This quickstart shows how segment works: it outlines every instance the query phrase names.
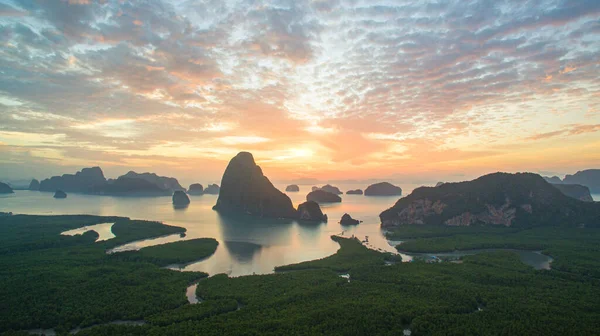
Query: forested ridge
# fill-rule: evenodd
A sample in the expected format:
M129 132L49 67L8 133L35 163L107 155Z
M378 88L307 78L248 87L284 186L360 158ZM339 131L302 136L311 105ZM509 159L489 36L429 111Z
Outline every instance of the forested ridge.
M427 245L433 250L452 242L454 249L463 242L481 237L485 240L520 243L536 248L541 247L554 258L552 270L536 270L522 263L515 253L495 252L463 257L462 263L429 264L421 261L403 263L388 254L367 249L356 240L333 237L340 245L340 251L328 258L277 268L286 272L230 278L225 275L216 275L198 281L197 294L203 302L193 305L188 304L184 295L186 286L205 275L165 270L150 262L165 264L160 260L129 259L102 253L124 239L95 243L95 233L65 238L64 246L1 255L1 331L53 326L61 334L78 325L84 326L121 319L143 320L147 323L141 326L103 325L80 331L79 335L397 335L409 328L413 335L595 335L600 329L600 298L599 259L600 233L595 229L542 229L514 231L479 228L432 229L422 228L390 233L400 240ZM117 228L131 240L141 238L132 236L145 224L154 235L163 234L158 223L119 219ZM181 250L185 245L164 246L166 254ZM59 217L46 217L45 225L60 221ZM95 218L96 223L106 222L106 218ZM341 272L349 274L349 279L340 277ZM0 228L8 222L2 217ZM436 231L441 237L431 236Z

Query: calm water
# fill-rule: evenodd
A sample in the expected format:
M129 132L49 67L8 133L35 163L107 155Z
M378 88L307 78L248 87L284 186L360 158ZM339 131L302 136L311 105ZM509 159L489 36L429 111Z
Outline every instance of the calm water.
M112 231L112 227L114 223L103 223L94 225L86 226L76 229L65 231L60 234L64 235L68 235L73 236L82 234L88 231L95 231L100 236L96 240L96 242L103 241L115 238L115 236Z
M147 246L194 238L211 237L219 240L219 245L214 255L204 260L184 265L174 265L170 268L191 271L202 271L210 274L225 273L233 276L271 273L275 266L283 265L326 257L336 252L340 246L329 238L332 234L354 235L361 239L369 238L368 247L396 253L394 246L399 242L387 242L379 226L379 213L393 205L399 197L369 197L358 195L342 195L342 203L322 206L323 212L329 216L329 223L317 224L280 220L238 218L221 215L211 209L218 197L214 195L190 196L191 204L187 209L173 209L170 197L134 198L69 194L67 199L54 199L52 193L15 190L15 194L0 196L0 211L11 211L16 214L36 214L45 215L68 214L84 214L129 217L133 219L153 220L187 228L186 238L174 235L132 243L119 247L115 252L140 248ZM356 226L343 227L337 222L345 212L364 222ZM302 185L298 193L288 193L295 206L302 202L312 186ZM96 228L102 239L109 239L111 234L108 223ZM343 191L359 188L364 189L365 185L336 185ZM528 255L520 257L525 262L537 259L533 252L522 252ZM402 185L405 196L418 185ZM412 256L402 255L404 260L411 260ZM286 185L276 185L280 190L284 190ZM76 234L87 230L79 229Z

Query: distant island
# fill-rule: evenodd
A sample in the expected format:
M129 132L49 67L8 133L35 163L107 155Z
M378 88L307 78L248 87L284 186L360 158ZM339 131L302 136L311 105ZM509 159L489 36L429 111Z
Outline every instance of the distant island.
M107 183L107 181L100 167L93 167L89 168L84 168L80 171L74 174L64 174L61 176L54 176L50 178L42 180L40 183L39 190L42 191L54 192L60 190L67 192L87 192L93 187Z
M204 194L217 195L220 193L220 189L219 185L215 184L209 184L204 190Z
M36 179L32 179L29 185L28 190L35 191L39 190L40 186L40 182Z
M544 176L544 179L550 183L555 184L568 184L581 185L589 188L592 193L600 193L600 169L588 169L586 170L579 171L572 175L567 174L564 179L561 180L558 176L551 176L553 177Z
M53 197L56 199L63 199L67 198L67 194L64 191L60 190L56 190Z
M341 218L339 223L342 225L356 225L360 223L360 221L351 217L352 216L347 213L345 213Z
M588 202L592 202L594 201L591 195L589 188L585 186L577 184L551 184L560 191L567 196L583 201Z
M306 200L309 201L313 201L317 203L338 203L342 201L342 198L336 194L332 193L326 191L321 189L317 189L317 190L312 191L306 196Z
M10 194L14 193L13 189L7 184L5 183L0 182L0 194Z
M360 189L356 189L354 190L349 190L345 193L348 195L363 195L363 191Z
M344 193L342 192L341 192L339 188L336 187L329 184L327 184L323 186L318 189L331 193L335 195L340 195Z
M592 193L600 193L600 169L589 169L587 170L579 171L573 175L566 175L562 182L565 184L576 184L583 185L588 187Z
M35 190L51 192L59 191L97 195L120 196L170 196L176 191L186 191L176 179L171 177L160 176L154 173L138 173L131 171L115 179L106 179L102 170L99 166L98 167L84 168L80 171L73 174L65 174L45 179L38 183L36 179L32 180L28 190Z
M188 189L188 194L193 195L201 195L204 193L204 189L202 185L203 184L197 183L193 183L195 184L191 184Z
M137 173L133 171L129 171L129 172L120 177L129 178L141 179L147 181L155 185L164 190L168 190L171 193L178 190L186 190L181 186L176 178L162 176L158 176L157 174L148 172L142 173Z
M365 196L402 196L402 189L388 182L381 182L379 183L373 184L367 187L364 192Z
M288 185L285 190L287 192L298 192L300 191L299 186L294 184L295 185Z
M145 179L121 176L117 179L108 181L105 183L98 184L91 187L86 190L84 193L100 195L125 196L168 196L172 195L172 191L164 189L153 183Z
M183 208L187 207L190 203L190 200L188 196L184 191L180 190L176 190L173 194L172 199L173 206L176 208Z

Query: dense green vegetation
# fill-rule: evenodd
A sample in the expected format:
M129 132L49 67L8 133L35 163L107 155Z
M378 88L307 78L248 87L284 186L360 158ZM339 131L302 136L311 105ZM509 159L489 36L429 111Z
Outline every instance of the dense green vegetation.
M497 252L465 257L462 264L447 263L427 264L422 262L402 263L386 266L381 265L381 260L351 268L351 282L337 275L335 263L317 262L316 266L325 268L272 274L229 278L225 275L217 275L199 282L197 294L205 300L199 306L214 302L240 302L240 309L211 315L201 308L182 308L167 312L163 316L178 316L159 325L156 321L139 328L110 326L88 330L81 335L127 335L136 333L147 335L224 335L229 334L260 335L312 334L343 335L397 335L410 326L413 335L594 335L600 327L600 280L586 275L556 271L537 271L522 263L516 254L506 252ZM351 249L358 260L371 254L368 250L357 249L352 240L337 238L342 245L338 254L347 254L346 248Z
M479 228L409 228L404 233L414 239L403 243L438 249L448 245L464 247L479 239L488 244L520 244L529 248L542 248L554 258L553 269L537 271L521 262L516 254L508 252L486 253L464 257L462 263L429 264L421 262L385 264L388 254L367 249L354 239L331 237L341 245L336 255L318 260L277 268L286 272L230 278L225 275L218 275L198 281L197 294L203 302L193 305L187 304L184 295L185 286L204 275L197 273L183 273L162 269L147 261L164 264L164 257L197 246L179 244L144 253L140 251L135 258L104 255L104 251L124 239L118 233L138 240L144 225L155 235L161 235L159 223L131 221L117 218L117 238L93 244L97 234L89 233L76 237L67 237L63 243L40 250L25 251L16 244L11 251L0 254L0 331L55 327L62 334L75 325L85 326L117 320L145 320L144 326L102 325L83 330L77 335L216 335L234 334L255 335L397 335L409 327L414 335L594 335L600 328L600 250L600 229L560 229L502 230ZM31 240L42 240L29 225L31 239L24 232L12 233L3 229L6 219L0 218L0 234L20 236L23 244ZM30 218L46 225L57 224L59 217L22 217L21 222ZM338 276L341 271L350 273L350 280ZM397 231L394 236L404 240L403 232ZM95 217L98 222L106 222L106 218ZM431 237L434 231L442 237Z
M122 260L106 254L106 250L127 242L186 231L182 228L167 226L157 222L133 221L126 218L90 216L19 216L0 217L0 331L39 328L55 328L57 332L64 332L78 326L85 326L116 320L135 320L186 304L185 289L191 281L207 276L203 273L169 271L148 263ZM79 227L108 222L115 222L112 229L117 238L95 243L98 234L92 231L79 236L60 236L61 232Z
M404 226L390 234L396 239L413 238L426 237L421 239L408 240L397 246L399 251L420 253L429 252L444 252L460 250L504 248L510 249L541 250L544 254L552 256L554 260L552 266L554 270L577 273L596 277L600 277L600 229L594 228L544 228L500 230L496 228L474 227L447 227L423 226L416 228L408 228ZM439 232L444 236L438 237L431 237L430 232Z
M161 266L165 266L173 264L181 264L199 260L207 257L213 254L218 246L218 242L212 238L200 238L185 241L181 241L167 244L145 247L137 251L129 251L114 254L114 257L130 261L138 261L149 262Z

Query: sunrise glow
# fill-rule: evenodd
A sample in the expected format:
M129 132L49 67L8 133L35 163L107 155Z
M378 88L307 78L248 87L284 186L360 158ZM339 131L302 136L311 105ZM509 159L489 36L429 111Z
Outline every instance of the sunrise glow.
M366 179L459 180L498 170L531 171L548 175L561 175L600 164L600 6L596 2L544 1L532 3L510 2L491 6L453 1L425 4L400 1L268 1L260 5L250 1L225 1L208 4L184 1L38 1L0 1L0 137L1 175L27 178L100 165L112 177L134 168L189 179L205 178L217 181L231 156L242 150L251 151L272 178Z

